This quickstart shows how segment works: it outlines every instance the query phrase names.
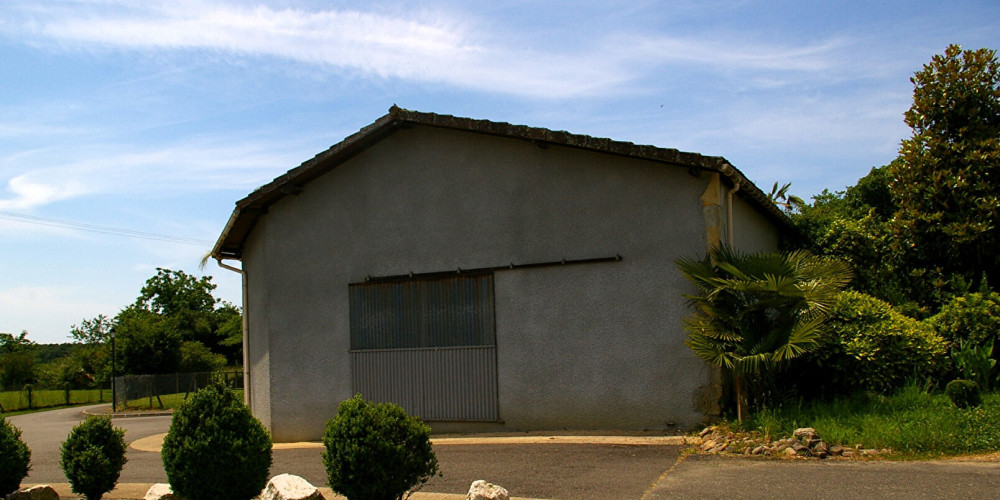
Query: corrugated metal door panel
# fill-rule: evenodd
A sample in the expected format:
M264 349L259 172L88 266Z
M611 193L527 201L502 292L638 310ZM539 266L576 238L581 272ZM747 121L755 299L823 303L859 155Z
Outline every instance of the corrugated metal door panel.
M367 401L398 403L409 413L430 421L497 421L499 417L497 390L496 350L494 346L473 347L351 351L353 392L361 394Z
M349 289L351 350L472 346L495 345L493 279L492 274L484 274L397 282L351 284Z

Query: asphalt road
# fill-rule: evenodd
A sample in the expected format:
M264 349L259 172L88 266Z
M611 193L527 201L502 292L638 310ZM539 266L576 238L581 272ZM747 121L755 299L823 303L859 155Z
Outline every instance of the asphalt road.
M473 481L480 479L504 486L511 496L529 498L561 498L587 500L639 499L678 458L680 446L564 444L436 444L434 448L442 475L429 481L420 491L438 493L465 494ZM321 449L302 449L298 450L275 450L272 473L287 472L303 477L314 485L327 485L327 479L321 460Z
M926 462L813 460L763 460L703 455L681 456L680 446L546 443L530 444L461 444L436 444L434 448L444 476L431 479L422 492L464 494L472 480L483 479L505 486L513 496L532 498L564 498L585 500L695 498L716 499L766 499L788 497L822 498L920 499L957 498L1000 498L1000 463L947 461ZM10 421L23 430L23 437L32 451L32 469L23 484L52 484L66 481L59 467L59 447L71 429L84 417L80 408L9 417ZM302 476L318 487L327 484L319 448L275 449L272 474L286 472ZM120 483L147 484L166 481L159 453L130 448ZM125 429L128 442L163 433L169 428L169 417L115 419L115 425Z
M66 479L59 465L61 443L67 438L72 428L84 419L84 406L8 417L9 421L22 430L22 438L31 450L31 469L28 476L21 482L28 484L66 483ZM159 454L135 450L130 448L126 454L127 461L119 482L153 483L166 482L166 477ZM123 418L114 418L114 425L124 429L126 442L130 443L138 439L165 432L169 428L170 416L159 417Z
M786 498L835 499L853 498L862 499L1000 499L1000 462L929 461L923 462L824 460L761 460L709 455L692 455L677 464L649 493L643 500L686 498L740 500Z

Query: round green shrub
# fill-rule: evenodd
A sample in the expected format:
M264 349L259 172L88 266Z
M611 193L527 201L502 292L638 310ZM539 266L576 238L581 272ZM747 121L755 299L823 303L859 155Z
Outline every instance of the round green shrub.
M162 447L162 460L169 483L175 493L190 500L247 500L259 495L266 485L272 461L272 441L269 433L232 391L218 383L199 391L175 411Z
M432 477L439 474L438 463L430 442L430 428L418 419L408 415L400 406L390 403L375 404L364 401L359 394L339 404L337 416L328 422L323 438L325 449L322 459L327 472L331 489L351 500L401 500L407 492L417 490Z
M1000 334L1000 294L993 292L986 293L972 293L954 298L942 307L941 311L927 320L937 333L950 343L957 343L961 341L970 341L976 345L983 345L992 339L999 345L995 338Z
M948 383L946 387L946 393L951 400L957 407L965 409L965 408L976 407L981 404L981 397L979 387L977 383L969 380L957 379Z
M21 440L21 430L0 416L0 499L19 489L21 481L27 475L30 468L30 451L26 444Z
M841 292L826 324L826 329L820 341L821 346L798 362L797 369L791 373L804 385L822 386L828 393L845 394L861 389L889 394L893 392L915 377L934 379L942 376L948 369L948 343L925 324L896 312L890 304L871 296L853 291Z
M126 445L124 439L124 430L113 427L110 417L90 417L73 428L68 437L62 444L60 464L71 486L72 491L85 496L87 500L98 500L106 493L114 489L126 461Z

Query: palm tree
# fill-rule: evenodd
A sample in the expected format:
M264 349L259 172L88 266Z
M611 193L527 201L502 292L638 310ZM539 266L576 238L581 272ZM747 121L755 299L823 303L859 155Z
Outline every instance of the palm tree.
M738 420L743 421L743 386L748 381L758 382L771 375L780 364L818 347L823 325L836 299L837 294L851 278L851 270L839 260L815 256L804 250L789 252L766 252L743 254L724 246L718 246L702 259L681 258L674 262L682 273L699 288L701 295L685 295L698 312L685 320L688 337L686 343L696 355L711 364L721 367L731 378L736 391Z
M786 183L779 188L778 182L775 182L768 196L769 200L780 207L786 212L790 212L794 210L798 210L805 206L805 202L799 196L788 194L791 183Z

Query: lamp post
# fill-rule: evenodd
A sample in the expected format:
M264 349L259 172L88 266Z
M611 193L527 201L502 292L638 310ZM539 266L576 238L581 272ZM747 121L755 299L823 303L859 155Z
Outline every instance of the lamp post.
M112 413L116 412L117 408L117 394L115 377L116 373L115 366L115 329L112 327L110 331L111 349L112 349L111 356L111 377L112 399Z

